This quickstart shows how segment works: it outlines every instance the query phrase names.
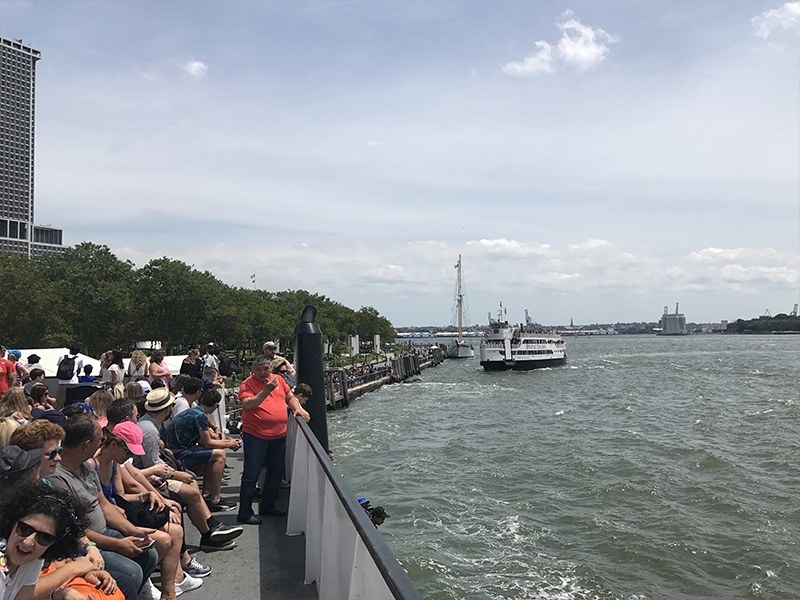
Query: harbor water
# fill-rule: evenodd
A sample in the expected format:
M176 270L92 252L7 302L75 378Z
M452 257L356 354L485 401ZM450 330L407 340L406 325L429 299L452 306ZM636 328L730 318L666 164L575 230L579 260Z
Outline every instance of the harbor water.
M390 516L380 530L424 597L430 599L782 599L800 597L800 336L655 336L568 338L568 365L530 372L483 372L476 358L448 361L424 372L417 382L386 386L329 415L330 445L350 488L386 509Z

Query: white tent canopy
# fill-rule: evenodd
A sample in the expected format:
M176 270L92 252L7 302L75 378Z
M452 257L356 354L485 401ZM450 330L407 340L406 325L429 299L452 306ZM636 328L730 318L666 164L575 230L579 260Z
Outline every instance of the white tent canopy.
M55 377L59 358L69 354L69 349L65 348L46 348L42 349L19 349L21 353L20 361L25 365L28 361L28 356L35 354L39 356L40 360L38 366L44 370L47 377ZM173 375L178 374L185 355L166 356L164 362ZM91 364L93 367L93 375L98 377L100 369L100 364L99 360L84 354L78 354L83 360L84 365ZM130 359L124 357L123 362L127 371L127 366Z

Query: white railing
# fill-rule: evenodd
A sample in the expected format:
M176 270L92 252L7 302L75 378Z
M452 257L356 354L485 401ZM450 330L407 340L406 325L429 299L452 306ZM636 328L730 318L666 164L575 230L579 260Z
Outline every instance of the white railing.
M421 600L421 596L384 541L303 419L290 418L287 436L287 477L291 477L291 489L287 525L287 535L305 534L305 584L315 583L320 600Z

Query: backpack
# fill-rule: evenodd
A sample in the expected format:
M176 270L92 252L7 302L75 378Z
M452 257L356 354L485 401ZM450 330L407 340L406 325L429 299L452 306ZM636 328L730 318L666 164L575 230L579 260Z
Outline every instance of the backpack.
M219 374L226 377L230 377L232 375L231 362L228 357L223 355L224 356L219 357Z
M61 380L71 380L75 374L75 356L66 355L59 364L56 373L56 377Z

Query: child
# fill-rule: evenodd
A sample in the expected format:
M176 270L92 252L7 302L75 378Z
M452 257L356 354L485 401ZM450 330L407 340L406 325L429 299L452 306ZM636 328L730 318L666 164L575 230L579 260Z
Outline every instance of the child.
M88 364L84 366L84 374L79 377L79 383L93 383L95 378L91 375L93 369L92 365Z
M301 405L305 405L312 396L312 390L308 384L300 383L295 386L293 392L296 398L297 398Z

